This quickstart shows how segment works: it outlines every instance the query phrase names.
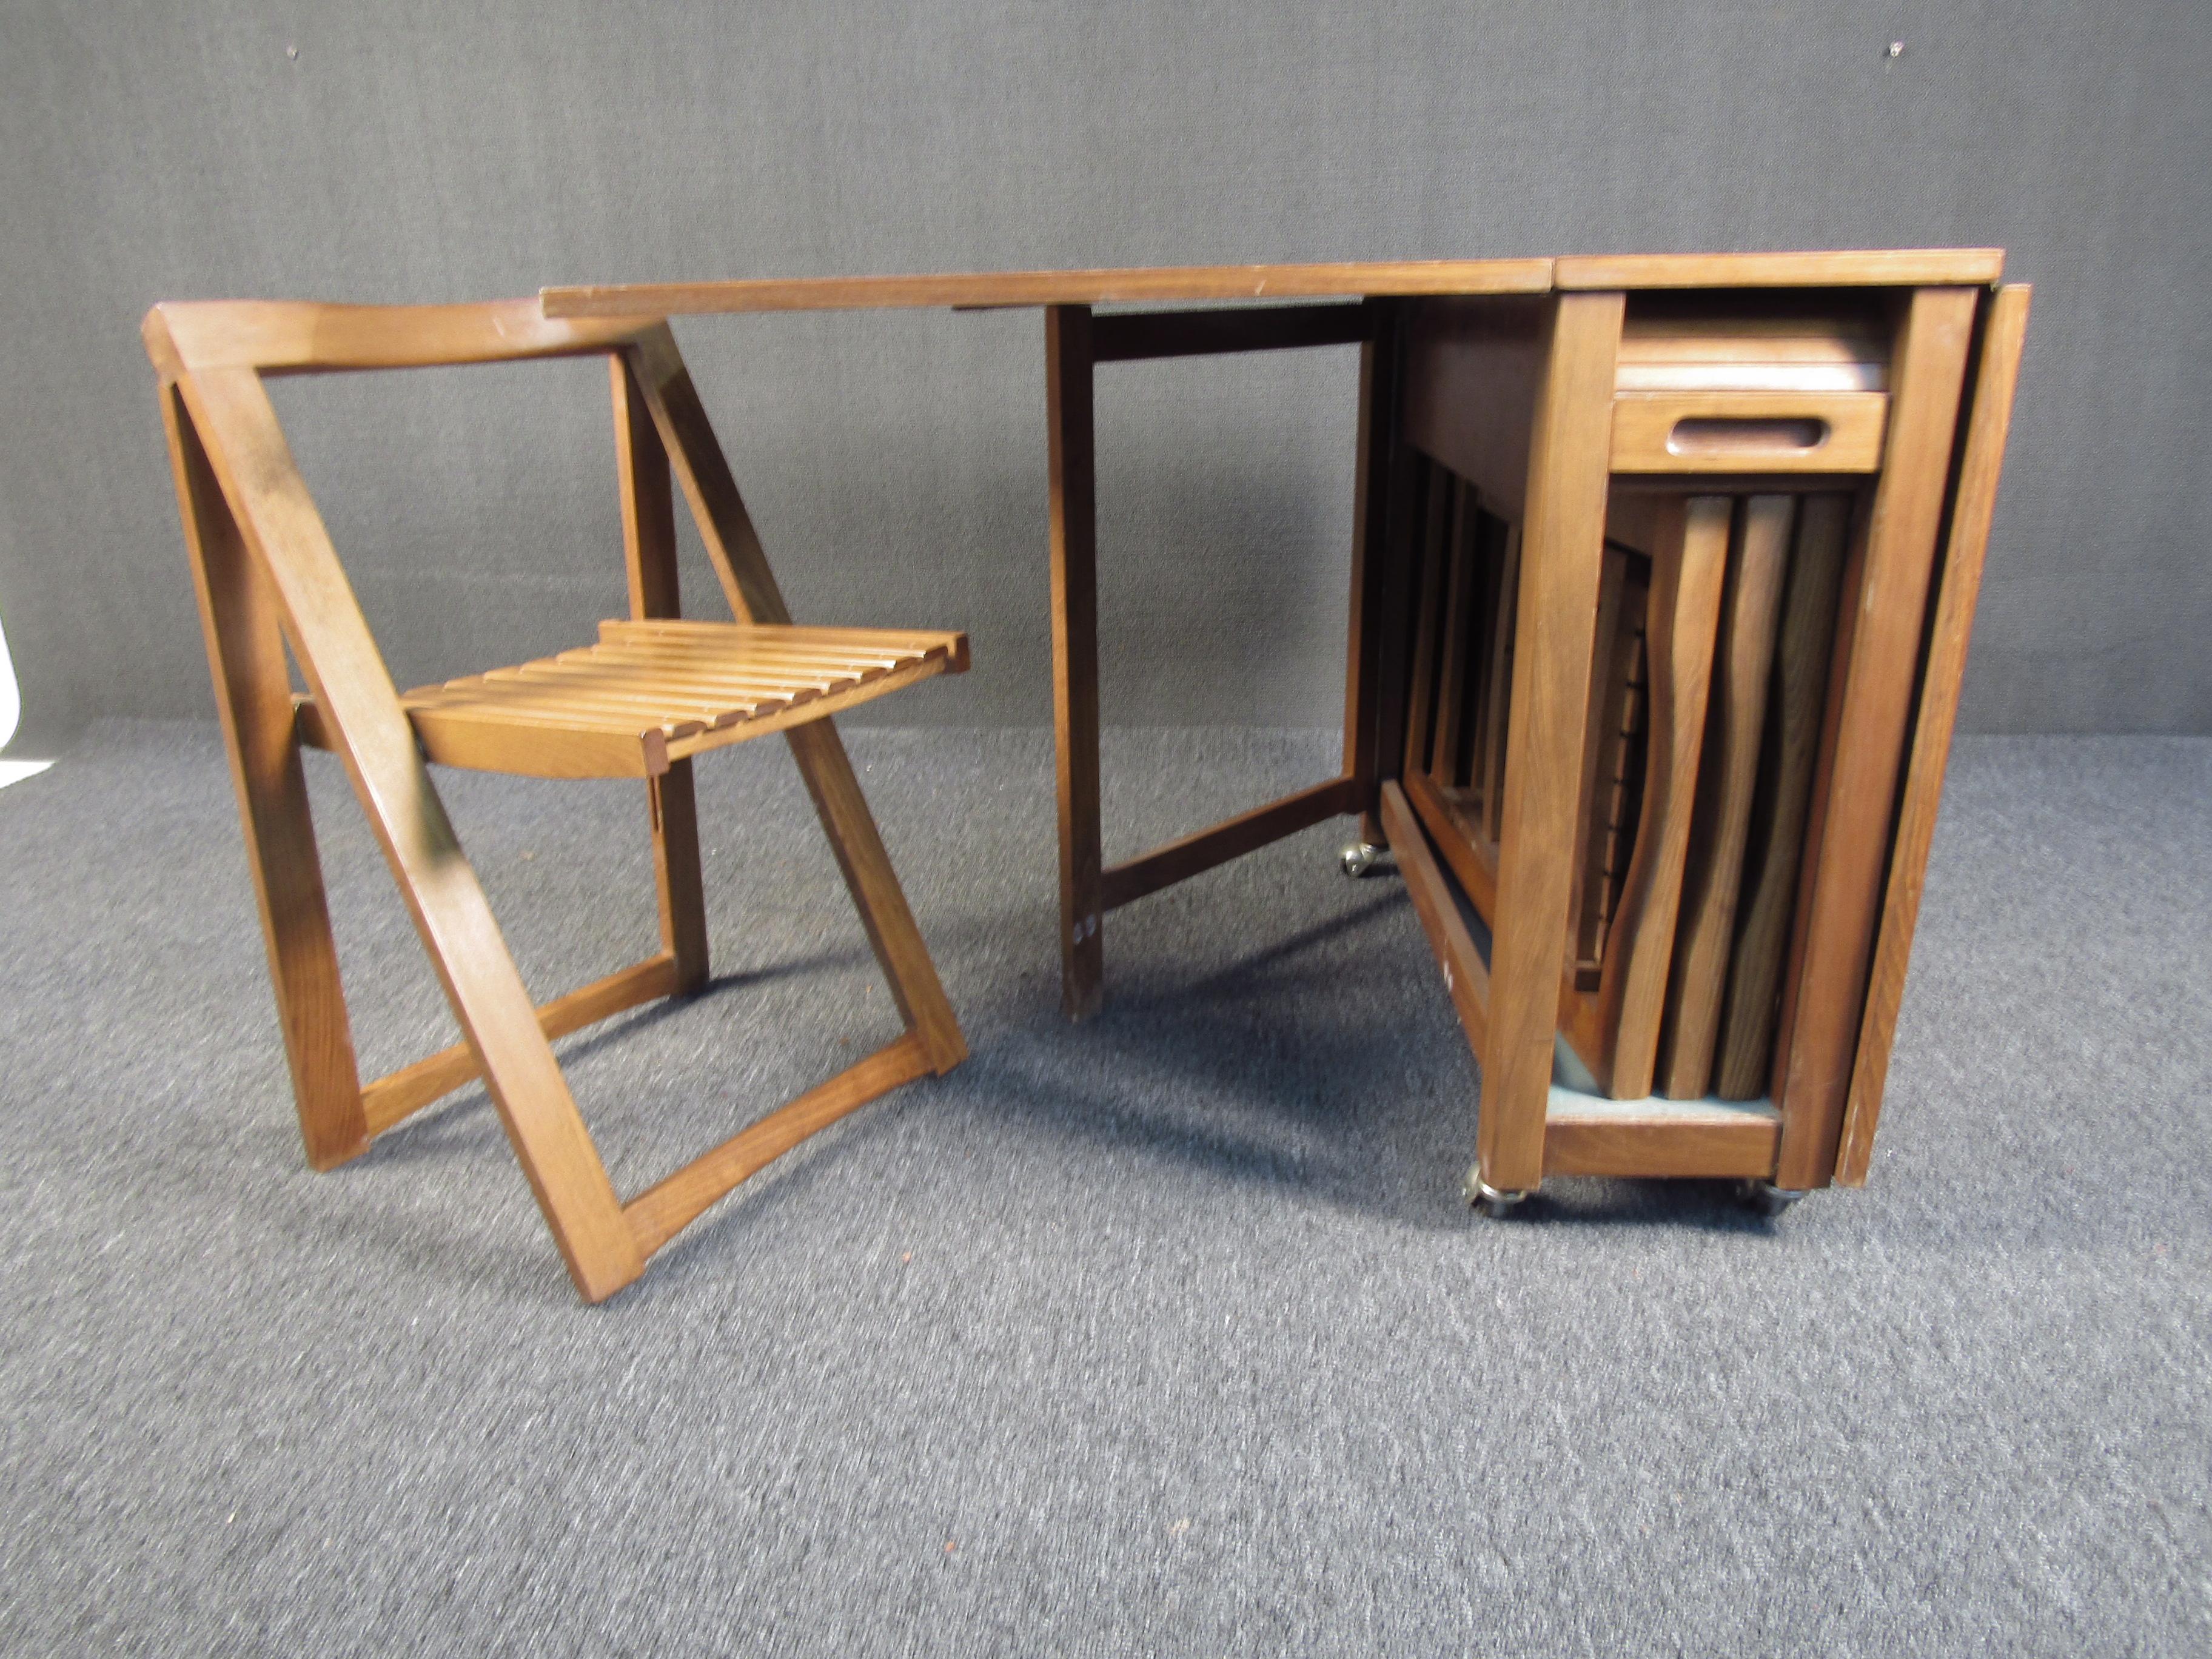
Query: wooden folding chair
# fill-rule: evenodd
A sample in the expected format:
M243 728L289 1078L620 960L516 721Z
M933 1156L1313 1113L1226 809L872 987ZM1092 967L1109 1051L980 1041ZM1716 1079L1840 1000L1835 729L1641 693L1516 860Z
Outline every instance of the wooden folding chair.
M459 306L382 307L257 302L160 304L145 319L185 532L309 1164L326 1170L362 1152L373 1138L474 1077L483 1077L580 1294L596 1304L637 1277L652 1254L748 1175L852 1109L925 1073L944 1073L965 1056L965 1045L830 717L929 676L966 668L961 634L794 627L672 334L660 320L548 321L530 300ZM550 659L401 694L395 689L283 434L263 380L268 374L481 363L592 354L610 358L631 617L602 623L598 643ZM697 990L708 969L691 757L773 731L786 735L907 1029L901 1037L625 1203L619 1201L552 1052L549 1040L647 1000ZM533 1006L432 783L425 762L554 778L635 776L647 782L663 947L654 957L541 1006ZM363 1087L356 1069L298 751L302 743L337 753L386 854L466 1040ZM671 471L695 516L735 623L680 620ZM287 646L308 689L292 693Z

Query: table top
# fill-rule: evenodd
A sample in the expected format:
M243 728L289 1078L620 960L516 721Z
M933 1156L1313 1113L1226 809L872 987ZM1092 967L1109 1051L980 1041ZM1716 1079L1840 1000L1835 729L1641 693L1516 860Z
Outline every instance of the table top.
M550 318L625 317L816 310L933 307L989 308L1115 303L1544 293L1556 291L1688 288L1988 285L2002 274L2003 253L1997 249L1926 249L1810 252L1586 256L1536 258L1139 268L556 286L539 291L543 313Z

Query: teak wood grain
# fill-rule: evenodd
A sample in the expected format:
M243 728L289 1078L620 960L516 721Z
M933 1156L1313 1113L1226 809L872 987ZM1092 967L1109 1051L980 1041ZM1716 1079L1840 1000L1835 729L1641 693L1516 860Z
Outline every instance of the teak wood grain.
M1749 1101L1766 1095L1789 929L1795 906L1854 501L1849 495L1826 494L1805 498L1786 576L1776 645L1771 711L1764 738L1765 811L1747 829L1746 862L1715 1064L1714 1091L1723 1100Z

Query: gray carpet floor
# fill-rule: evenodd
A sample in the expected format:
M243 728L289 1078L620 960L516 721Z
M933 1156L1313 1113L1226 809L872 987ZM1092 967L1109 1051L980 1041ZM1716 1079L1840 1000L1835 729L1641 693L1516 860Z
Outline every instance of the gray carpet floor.
M1972 740L1955 761L1871 1184L1759 1221L1709 1184L1555 1182L1515 1220L1473 1218L1459 1201L1478 1085L1400 883L1341 879L1325 826L1109 919L1109 1010L1080 1029L1057 1014L1049 748L1039 733L856 732L852 747L975 1051L967 1066L854 1116L739 1190L605 1308L577 1304L482 1092L470 1090L328 1176L301 1162L228 780L210 726L105 726L46 774L0 793L0 1644L22 1653L1041 1654L2212 1653L2212 743L2154 740ZM780 744L755 744L702 767L718 981L694 1003L626 1016L561 1045L620 1188L633 1190L894 1031L894 1017ZM552 994L652 948L649 869L639 790L453 776L447 796L535 990ZM364 1069L381 1070L451 1038L435 986L335 767L310 761ZM1326 774L1322 733L1109 733L1109 856Z

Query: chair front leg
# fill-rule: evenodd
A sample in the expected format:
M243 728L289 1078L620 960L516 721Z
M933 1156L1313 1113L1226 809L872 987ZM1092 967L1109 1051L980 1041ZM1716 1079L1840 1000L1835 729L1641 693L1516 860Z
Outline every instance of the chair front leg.
M193 580L256 896L306 1154L311 1167L327 1171L366 1151L370 1140L294 720L289 680L275 595L247 553L182 401L173 386L163 387L161 403Z

